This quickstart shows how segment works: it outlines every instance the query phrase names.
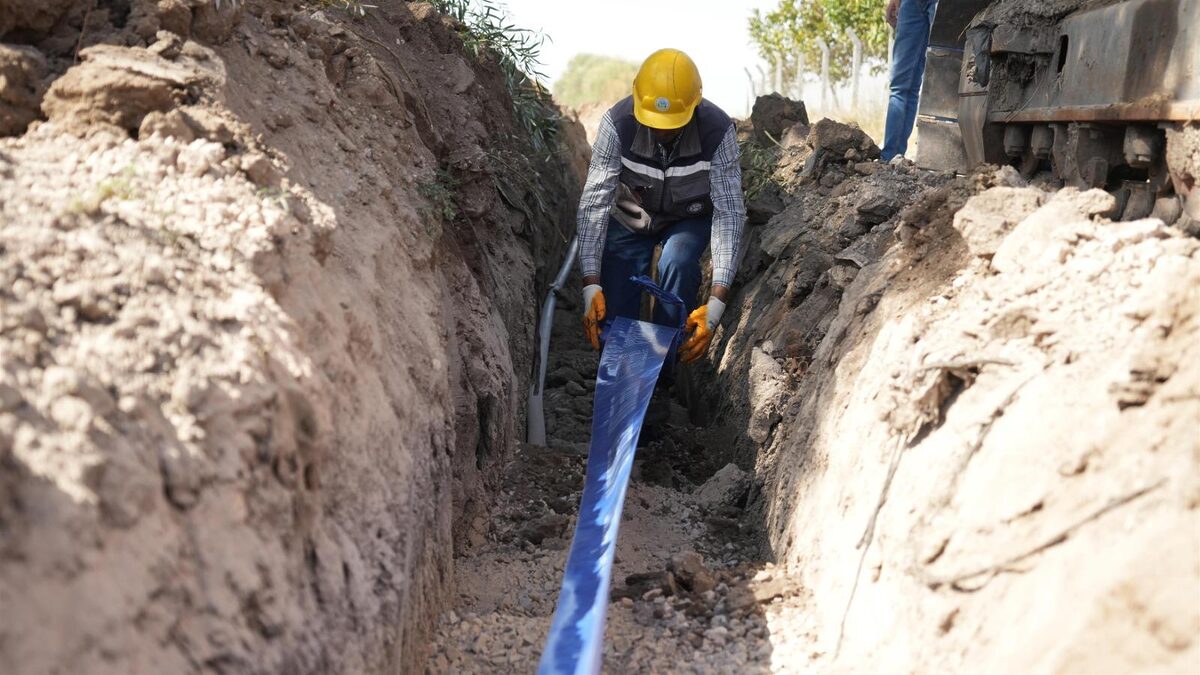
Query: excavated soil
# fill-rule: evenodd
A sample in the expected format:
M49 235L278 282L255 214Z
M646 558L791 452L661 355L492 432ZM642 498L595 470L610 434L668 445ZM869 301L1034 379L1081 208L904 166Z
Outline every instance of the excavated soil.
M747 511L761 527L764 556L800 571L802 611L814 630L775 645L780 667L855 672L887 670L899 663L918 671L1077 672L1193 672L1200 658L1200 434L1200 293L1200 241L1155 219L1113 223L1114 199L1102 191L1053 190L1042 177L1031 187L1009 168L961 178L904 175L912 169L862 166L872 176L831 180L813 173L770 222L753 230L738 294L713 359L712 399L721 422L742 432L738 452L761 483ZM844 236L853 226L870 230L858 238ZM876 225L869 222L881 211L893 214Z
M362 18L282 0L0 3L0 577L0 671L7 673L532 672L548 630L581 492L597 360L579 334L577 294L567 293L556 316L546 402L549 447L520 445L538 299L566 244L586 152L579 124L565 124L563 153L544 158L522 137L496 60L466 56L458 24L422 3L381 2ZM961 177L878 163L878 147L859 130L824 119L810 125L802 104L765 98L740 130L749 221L734 296L707 360L683 370L669 419L644 435L622 519L604 659L609 672L1196 672L1200 656L1200 240L1155 218L1113 223L1114 198L1101 191L1056 190L1043 175L1029 184L1007 167ZM1167 150L1191 162L1195 126L1186 127Z

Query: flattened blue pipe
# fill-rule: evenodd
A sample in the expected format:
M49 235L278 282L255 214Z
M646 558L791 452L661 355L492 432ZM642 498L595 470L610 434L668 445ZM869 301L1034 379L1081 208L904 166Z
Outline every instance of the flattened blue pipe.
M542 675L599 673L602 662L603 638L613 561L621 512L641 426L658 376L680 333L680 329L619 317L614 321L608 333L597 376L591 441L578 521L565 568L562 589L538 673Z

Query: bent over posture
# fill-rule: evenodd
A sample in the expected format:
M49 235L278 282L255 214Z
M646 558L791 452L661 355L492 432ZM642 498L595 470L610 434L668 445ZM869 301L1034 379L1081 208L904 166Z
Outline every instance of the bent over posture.
M615 316L638 319L642 293L629 277L648 272L656 246L662 246L656 273L660 286L684 299L688 336L679 353L686 363L705 354L722 314L734 276L737 254L745 218L736 133L732 120L719 107L702 98L701 78L693 61L681 51L663 48L646 58L633 83L633 94L609 109L601 120L577 216L584 289L584 329L594 348L599 350L605 331ZM696 308L701 275L700 259L707 248L712 247L712 288L707 305ZM654 323L679 326L679 308L666 303L656 303Z

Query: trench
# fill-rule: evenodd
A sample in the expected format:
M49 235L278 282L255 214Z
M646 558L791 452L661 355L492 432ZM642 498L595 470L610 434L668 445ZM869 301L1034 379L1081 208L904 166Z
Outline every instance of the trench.
M1114 641L1102 654L1082 648L1112 627L1108 608L1120 594L1170 586L1141 577L1144 555L1095 563L1098 552L1122 550L1122 523L1145 523L1139 537L1197 519L1194 503L1169 496L1174 468L1195 473L1183 428L1200 408L1125 383L1143 377L1119 364L1116 384L1104 391L1094 384L1115 358L1152 353L1176 363L1165 383L1200 376L1166 346L1195 330L1195 290L1164 291L1150 280L1160 274L1122 247L1185 251L1177 264L1195 270L1197 241L1156 221L1112 222L1113 195L1028 184L1009 166L958 176L868 162L874 144L858 130L824 119L807 128L807 139L774 158L778 167L795 169L816 156L814 173L786 194L748 197L752 218L727 320L702 365L683 369L666 422L643 430L620 526L603 652L604 672L891 672L899 664L970 673L991 662L1004 672L1047 672L1137 660L1136 639ZM577 290L556 307L545 402L548 446L520 445L504 468L484 538L456 556L453 593L436 623L427 672L535 672L550 628L582 488L597 359L580 334ZM1171 316L1172 332L1153 337L1107 313L1113 301L1148 303ZM1163 596L1132 611L1134 616L1182 629L1200 618L1195 609ZM1169 536L1172 570L1195 587L1195 532ZM1186 672L1200 644L1184 639L1153 651L1152 661ZM1066 241L1067 258L1024 259L1047 241ZM1135 427L1153 439L1133 450L1120 440ZM1130 243L1143 226L1160 234L1162 244ZM1094 387L1060 397L1059 383L1078 379ZM1077 271L1095 264L1114 271L1103 279ZM1065 222L1086 235L1078 238L1048 224ZM1041 594L1055 595L1066 605L1039 606ZM1040 642L1043 651L1012 650L1026 641ZM1065 601L1068 592L1087 599L1083 608ZM1085 617L1068 623L1069 605ZM1097 329L1116 341L1096 344ZM1129 280L1148 284L1145 296ZM1018 630L1021 640L997 634Z
M456 25L423 3L385 2L359 18L282 0L95 3L55 0L60 22L7 33L6 73L41 98L14 97L0 152L0 605L26 621L0 621L2 672L534 672L551 620L582 489L597 358L580 336L578 290L559 301L545 396L548 445L519 444L537 308L568 237L585 150L578 124L564 123L567 152L546 159L522 143L497 63L469 58ZM622 517L603 660L607 672L766 672L816 670L971 672L983 663L1011 673L1159 669L1191 673L1200 656L1200 613L1187 592L1200 576L1195 426L1200 417L1200 243L1157 218L1113 223L1113 197L991 169L962 178L874 162L879 150L859 129L798 114L751 121L776 141L744 144L750 218L734 298L707 361L686 370L664 420L643 435ZM1192 124L1166 147L1194 164L1197 130ZM111 96L112 77L132 95Z
M696 426L683 389L689 378L681 377L663 422L643 429L621 518L605 642L605 672L769 672L771 646L768 623L755 595L754 583L772 579L758 536L759 528L745 510L751 487L748 473L732 462L731 429L720 425ZM556 307L545 397L547 446L521 445L504 473L485 542L456 557L454 592L447 611L441 613L427 670L433 672L536 671L555 607L582 490L598 359L579 331L577 290ZM702 390L711 382L692 373L689 386ZM783 587L758 592L788 593Z

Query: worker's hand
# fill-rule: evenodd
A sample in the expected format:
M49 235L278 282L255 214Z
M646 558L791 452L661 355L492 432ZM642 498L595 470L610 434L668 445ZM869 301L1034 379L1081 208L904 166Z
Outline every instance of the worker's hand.
M605 298L600 285L596 284L590 284L583 287L584 306L583 325L585 334L595 350L600 351L600 322L605 318L606 312Z
M705 354L711 342L713 335L725 308L725 303L715 297L710 297L707 304L694 310L689 316L684 331L691 334L680 349L681 359L686 363L690 363L698 359Z
M900 0L888 0L886 8L886 21L894 30L897 24L897 23Z

